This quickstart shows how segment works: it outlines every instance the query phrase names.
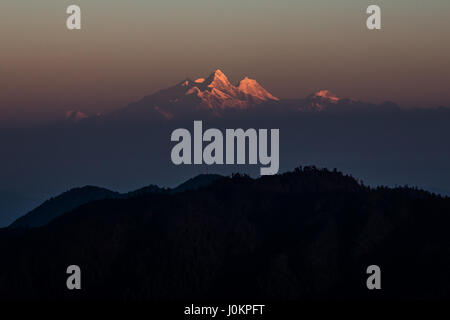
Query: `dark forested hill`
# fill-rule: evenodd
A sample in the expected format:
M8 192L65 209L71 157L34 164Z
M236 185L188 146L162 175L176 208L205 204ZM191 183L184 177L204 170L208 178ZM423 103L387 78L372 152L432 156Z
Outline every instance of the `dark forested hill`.
M286 300L311 299L450 298L450 235L448 231L450 220L450 199L411 188L368 188L354 179L338 172L305 167L289 173L255 179L239 175L228 178L218 178L210 185L178 193L148 193L128 199L107 199L86 204L56 219L45 227L18 232L0 232L0 250L2 257L0 268L0 298L17 299L106 299L110 298L163 300L184 299L243 299ZM66 267L73 264L80 266L82 273L82 291L69 291L66 287ZM380 266L382 274L382 291L369 291L366 286L366 267L374 264Z
M40 227L46 225L56 218L75 209L80 206L97 200L114 199L125 199L137 197L152 193L165 193L163 192L174 193L183 192L189 190L194 190L212 183L223 176L213 174L209 175L200 174L172 189L161 188L155 185L151 185L132 191L125 193L120 193L93 186L87 186L79 188L74 188L46 201L42 204L28 213L14 221L9 227L13 229L23 229Z
M83 204L93 201L102 199L115 198L121 194L105 189L92 186L86 186L81 188L75 188L63 193L60 195L46 201L38 207L18 219L11 224L10 228L20 228L39 227L45 225L55 218L66 212L67 212Z

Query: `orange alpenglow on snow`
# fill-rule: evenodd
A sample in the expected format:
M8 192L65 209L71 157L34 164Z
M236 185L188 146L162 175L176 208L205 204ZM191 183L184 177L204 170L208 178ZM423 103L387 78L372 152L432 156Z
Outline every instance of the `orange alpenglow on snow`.
M278 101L279 99L271 94L260 85L256 80L245 77L244 79L240 81L238 89L243 93L245 94L253 97L260 101L262 101L273 100Z
M331 102L337 102L340 100L336 95L332 93L328 90L320 90L314 94L314 97L321 98L325 100L327 100Z
M186 91L185 95L196 94L209 109L221 109L233 107L238 108L246 108L253 105L272 100L273 101L278 101L279 99L271 94L260 85L256 80L250 79L247 77L240 81L238 87L231 84L226 75L220 70L218 69L206 79L202 78L196 79L190 88Z

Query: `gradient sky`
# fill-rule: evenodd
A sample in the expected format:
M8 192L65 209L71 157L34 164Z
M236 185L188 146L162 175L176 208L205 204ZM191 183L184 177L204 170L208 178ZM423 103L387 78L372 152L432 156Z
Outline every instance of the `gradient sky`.
M393 100L405 106L450 106L450 0L403 0L389 1L325 0L220 0L97 0L49 1L2 0L0 6L0 123L28 120L41 120L62 116L67 109L76 109L91 114L115 109L155 91L176 83L187 77L205 76L219 67L235 82L246 75L255 78L274 95L284 98L303 97L317 90L326 88L343 97L351 97L374 102ZM382 31L370 31L365 28L366 9L369 4L379 4L382 9ZM82 12L82 31L70 31L65 28L66 9L69 4L81 5Z

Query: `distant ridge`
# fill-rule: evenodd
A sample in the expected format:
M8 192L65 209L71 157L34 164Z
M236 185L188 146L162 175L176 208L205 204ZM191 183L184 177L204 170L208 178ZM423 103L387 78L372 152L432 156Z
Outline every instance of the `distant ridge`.
M64 213L72 210L79 206L89 202L97 200L117 198L120 194L107 189L91 186L86 186L84 187L72 189L46 201L36 208L13 222L10 226L10 228L22 228L39 227L47 224L54 219Z
M201 174L179 185L178 187L171 189L167 189L161 188L155 185L150 185L130 192L124 193L115 192L107 189L93 186L87 186L79 188L74 188L46 201L39 206L23 216L14 221L8 228L14 229L25 228L34 228L46 225L56 218L77 208L78 207L93 201L111 199L127 199L141 196L149 194L164 193L177 193L195 189L206 186L223 177L221 175L211 174Z
M223 178L223 176L215 174L201 174L197 176L188 180L172 190L172 193L184 192L185 191L192 190L196 190L202 187L205 187L210 185L221 178Z

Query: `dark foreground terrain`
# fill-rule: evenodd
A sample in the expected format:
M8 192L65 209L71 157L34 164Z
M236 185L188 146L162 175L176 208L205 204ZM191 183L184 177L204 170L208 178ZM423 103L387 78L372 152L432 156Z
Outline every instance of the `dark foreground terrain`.
M305 167L290 173L256 179L238 175L215 180L208 186L176 193L165 192L137 194L123 199L108 199L90 202L60 216L45 226L30 229L14 228L3 229L0 233L0 299L58 299L203 300L240 299L286 301L309 299L439 299L450 297L450 199L411 188L368 188L353 178L338 172ZM80 266L82 273L82 291L66 289L66 267L74 264ZM369 291L366 286L366 267L374 264L381 267L381 290Z

